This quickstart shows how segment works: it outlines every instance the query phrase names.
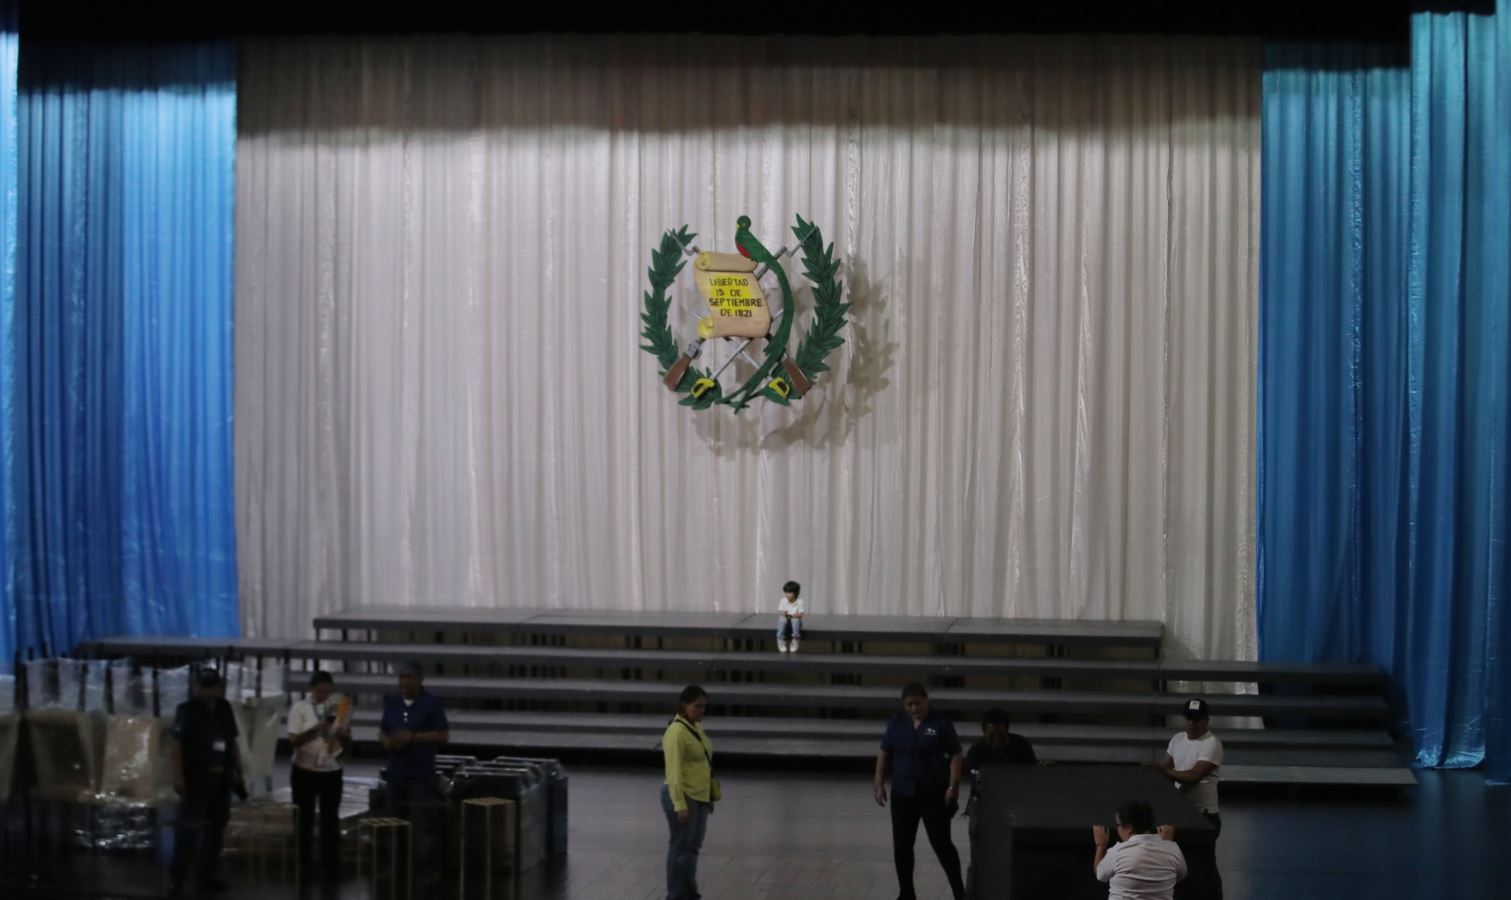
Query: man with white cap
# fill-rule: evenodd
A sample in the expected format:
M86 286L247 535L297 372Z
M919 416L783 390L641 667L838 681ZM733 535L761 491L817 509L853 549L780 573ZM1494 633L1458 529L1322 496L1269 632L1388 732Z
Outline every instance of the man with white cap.
M1172 737L1159 767L1162 772L1174 782L1176 787L1186 793L1197 808L1212 825L1216 834L1220 834L1221 828L1218 799L1219 770L1223 761L1223 747L1221 742L1209 729L1209 710L1205 699L1193 698L1183 704L1182 712L1186 719L1186 729Z

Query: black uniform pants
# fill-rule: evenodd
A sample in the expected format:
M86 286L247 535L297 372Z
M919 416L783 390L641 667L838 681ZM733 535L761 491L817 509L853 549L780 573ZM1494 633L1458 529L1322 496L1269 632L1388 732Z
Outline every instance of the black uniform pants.
M340 807L343 790L343 772L339 769L327 772L316 772L291 766L290 783L293 800L299 811L299 848L301 872L311 872L313 840L317 804L321 844L320 859L323 873L328 878L338 877L340 870Z
M951 812L946 806L941 792L930 792L923 796L905 796L894 794L891 798L891 817L893 837L894 862L898 879L900 900L915 900L913 879L914 865L914 846L920 820L923 825L930 844L944 869L954 896L961 899L965 894L959 855L951 840L950 829Z
M183 885L191 868L195 868L201 884L214 880L230 811L231 782L227 775L209 775L189 779L179 805L174 835L174 850L170 874L175 885Z

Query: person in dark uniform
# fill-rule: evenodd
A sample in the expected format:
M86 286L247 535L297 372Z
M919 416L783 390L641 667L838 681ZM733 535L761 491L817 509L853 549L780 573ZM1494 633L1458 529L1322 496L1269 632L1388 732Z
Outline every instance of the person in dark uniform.
M950 837L950 820L958 809L958 795L963 762L962 746L950 719L930 709L926 688L911 682L902 691L903 710L888 721L875 764L874 795L877 804L885 807L889 801L885 778L891 772L891 815L895 864L899 887L899 900L917 900L913 884L914 850L918 825L922 821L930 844L943 867L956 900L966 896L959 855Z
M1010 720L1007 712L999 708L987 711L981 720L982 739L976 742L966 754L964 766L967 782L971 787L966 809L968 831L975 840L977 821L975 806L977 802L975 776L982 767L990 765L1031 765L1040 764L1030 743L1024 736L1009 732ZM966 871L967 896L976 897L976 859L974 853Z
M218 672L207 668L196 675L194 699L178 705L170 735L169 749L174 789L180 798L171 871L173 896L182 896L191 867L196 870L199 891L225 891L229 886L216 875L224 834L229 818L232 791L244 799L247 794L237 743L238 730L231 707L224 696L224 684Z
M982 739L971 747L965 758L965 771L975 772L985 765L1008 764L1035 765L1038 760L1030 742L1021 735L1010 732L1010 722L1008 714L1003 709L992 709L985 713L982 719Z
M424 690L422 666L415 662L407 662L398 671L399 695L386 697L379 732L380 742L388 754L385 776L391 815L409 820L414 837L417 873L422 879L440 876L443 833L445 826L445 804L437 782L436 758L438 747L449 740L449 724L440 700Z

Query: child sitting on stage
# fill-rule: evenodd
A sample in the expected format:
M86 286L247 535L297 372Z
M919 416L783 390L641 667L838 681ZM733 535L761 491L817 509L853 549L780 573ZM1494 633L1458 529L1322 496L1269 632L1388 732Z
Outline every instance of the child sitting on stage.
M796 581L788 581L783 587L783 597L779 604L779 619L777 629L777 645L779 652L797 652L801 635L801 622L804 612L803 602L799 598L801 587ZM789 630L791 639L789 646L788 637Z

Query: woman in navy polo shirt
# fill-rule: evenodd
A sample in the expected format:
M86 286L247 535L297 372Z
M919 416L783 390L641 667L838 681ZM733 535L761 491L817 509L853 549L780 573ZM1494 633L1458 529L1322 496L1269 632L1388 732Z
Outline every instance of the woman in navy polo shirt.
M891 814L895 865L900 889L899 900L916 900L913 884L914 848L919 821L923 823L929 841L941 863L957 900L965 896L960 859L950 837L950 821L957 809L963 758L962 745L950 720L930 708L927 691L920 683L909 683L902 691L903 710L889 720L877 755L874 780L874 794L877 805L886 806L889 798L884 779L891 768Z

